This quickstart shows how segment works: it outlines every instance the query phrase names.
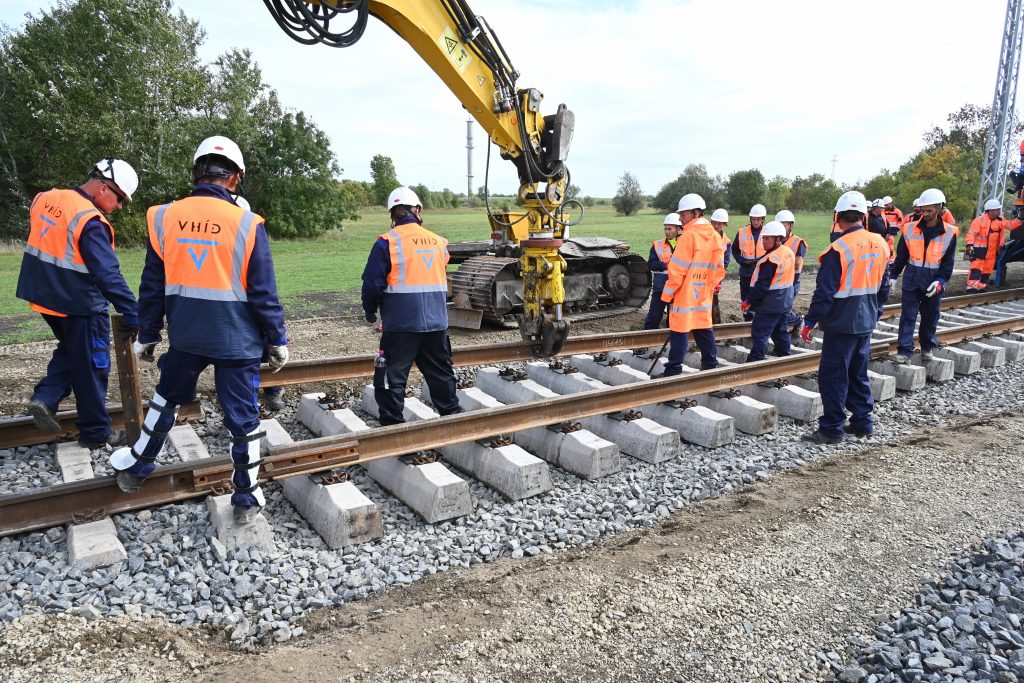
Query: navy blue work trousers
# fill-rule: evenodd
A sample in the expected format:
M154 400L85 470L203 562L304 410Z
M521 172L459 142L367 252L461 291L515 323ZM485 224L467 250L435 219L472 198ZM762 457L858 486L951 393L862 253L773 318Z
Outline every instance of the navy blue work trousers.
M649 310L644 321L644 330L663 328L666 324L665 311L669 304L662 301L663 288L655 288L652 292L652 296Z
M409 373L414 362L423 376L429 388L431 401L441 416L463 412L457 398L457 385L452 363L451 347L447 330L428 332L386 332L387 325L385 321L385 330L382 334L380 349L384 351L386 366L384 373L375 373L374 381L375 397L379 411L379 421L382 426L404 423L404 397Z
M111 419L105 406L110 366L110 321L107 312L88 316L70 316L62 317L43 314L44 319L51 329L58 342L47 368L46 376L35 386L32 399L40 401L56 412L60 402L74 391L78 416L76 424L81 441L99 443L105 441L111 433Z
M684 358L689 348L688 336L686 332L671 331L669 339L669 352L665 367L664 376L674 376L682 373L682 366ZM714 329L704 329L692 330L691 332L701 354L701 369L712 369L718 366Z
M824 332L818 375L819 392L822 400L823 413L819 420L819 430L827 435L843 437L847 410L851 412L850 425L860 431L869 432L873 430L872 410L873 402L868 374L871 334L852 335Z
M781 312L773 313L755 312L751 327L751 350L747 357L746 362L763 360L766 356L769 338L774 342L773 356L786 356L790 355L791 339L789 332L788 317L791 311L787 309Z
M927 351L938 346L939 343L935 335L940 314L940 307L942 294L937 294L929 298L925 294L924 290L916 289L911 291L903 290L898 337L898 350L901 355L910 356L914 353L914 328L920 314L920 321L918 336L922 351Z
M740 301L746 301L751 286L750 281L754 271L754 265L746 266L741 265L739 269ZM753 318L753 312L749 311L743 314L743 319L750 322Z

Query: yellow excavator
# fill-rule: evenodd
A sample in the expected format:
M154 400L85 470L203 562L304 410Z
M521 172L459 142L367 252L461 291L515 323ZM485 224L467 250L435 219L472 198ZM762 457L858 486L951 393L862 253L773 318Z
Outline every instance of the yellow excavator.
M574 129L574 113L562 104L550 115L541 114L542 93L534 88L517 88L519 77L502 45L484 20L463 0L263 0L280 27L297 42L347 48L362 36L370 14L386 24L411 46L451 90L499 149L502 158L514 162L520 182L518 198L522 211L493 212L488 204L492 241L502 253L476 258L455 282L455 297L466 300L483 292L486 299L515 300L515 306L489 308L494 315L514 310L522 337L532 344L536 356L551 356L561 351L570 327L564 311L566 261L560 250L564 244L579 253L595 246L579 239L568 245L564 241L570 222L565 210L569 172L565 165ZM616 261L624 256L607 243L595 247L611 254L612 272L590 273L591 280L581 280L581 298L571 300L597 303L601 296L617 288L629 299L646 298L651 286L644 260L634 254L624 265ZM522 282L521 294L506 291L509 280ZM498 292L499 279L506 283L505 293ZM509 265L517 265L518 272L509 277ZM579 262L588 263L584 252Z

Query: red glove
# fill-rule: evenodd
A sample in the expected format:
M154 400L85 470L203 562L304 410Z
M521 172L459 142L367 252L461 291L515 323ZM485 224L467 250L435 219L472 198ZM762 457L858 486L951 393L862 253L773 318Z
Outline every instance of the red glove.
M721 292L722 286L720 282L715 288L714 291L715 294L717 294Z
M751 305L748 301L742 301L740 305L741 312L746 313L750 309Z
M806 343L811 343L811 332L814 328L805 324L804 324L801 331L801 339Z

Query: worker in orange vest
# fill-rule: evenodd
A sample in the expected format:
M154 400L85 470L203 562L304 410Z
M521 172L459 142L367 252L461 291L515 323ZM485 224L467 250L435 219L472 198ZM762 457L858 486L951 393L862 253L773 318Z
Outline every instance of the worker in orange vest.
M458 397L448 330L446 266L449 260L447 240L422 226L422 204L415 192L406 187L398 187L389 195L387 203L392 224L391 229L380 235L371 249L362 276L362 304L366 321L374 323L379 308L383 333L379 345L387 366L374 375L374 394L382 426L404 423L404 398L409 373L415 361L429 388L432 403L442 416L463 412Z
M685 224L668 267L668 278L661 299L669 305L670 348L664 374L665 378L681 374L683 360L688 349L688 333L692 333L701 354L701 369L710 369L718 366L715 338L711 316L714 289L724 278L724 256L721 238L703 215L706 205L702 197L696 194L687 194L680 199L678 212Z
M887 277L888 248L883 238L864 229L867 201L859 191L849 191L840 197L835 207L841 235L820 256L816 287L801 333L803 341L810 344L812 330L819 325L824 332L818 375L818 382L823 408L818 430L802 438L817 444L839 443L847 432L861 437L873 433L872 406L873 402L868 374L871 336L889 293L889 281ZM845 424L848 409L851 413L849 424Z
M771 221L762 230L761 239L766 252L756 264L748 292L748 298L741 303L742 312L753 311L754 315L751 327L751 349L745 362L759 361L765 358L769 337L774 342L774 356L787 356L790 352L790 339L788 319L794 297L793 290L796 268L796 257L793 251L783 243L786 238L786 228L780 221Z
M110 457L121 490L136 492L155 468L155 462L180 406L194 399L199 375L206 367L213 365L217 397L224 412L224 424L230 434L233 466L231 503L236 523L251 525L266 502L258 481L261 436L257 393L260 381L260 359L267 342L270 370L277 371L289 360L283 310L279 299L269 242L262 217L237 205L234 199L246 171L243 155L237 144L222 135L204 139L193 154L194 189L189 197L148 209L149 242L140 290L140 335L135 347L140 358L151 360L166 318L170 348L160 361L160 377L143 424L141 436L131 448L118 449Z
M727 210L723 208L718 208L712 213L711 220L712 227L713 227L722 240L724 258L723 263L724 269L723 273L728 270L731 260L731 241L725 231L728 226L729 218ZM721 289L721 283L715 288L713 297L712 320L713 324L720 324L722 321L719 303L719 296Z
M667 277L667 265L675 248L677 239L682 228L682 224L678 214L674 212L666 215L663 222L664 239L653 240L649 255L648 265L652 272L652 291L650 308L644 322L644 329L656 329L662 327L666 305L661 300L661 296Z
M908 363L914 351L914 328L920 313L919 337L923 362L933 360L931 350L939 344L936 333L943 291L953 272L958 227L942 220L946 198L940 190L932 188L924 191L919 198L920 220L904 225L890 275L893 280L903 274L901 309L898 337L898 353L893 360L900 364Z
M970 260L971 269L966 283L968 291L983 291L987 286L989 278L994 270L999 251L1005 243L1009 222L1001 216L1002 204L997 198L986 201L983 213L972 222L965 240L967 256Z
M750 284L750 278L757 262L764 254L764 248L760 241L760 234L766 219L767 212L765 206L761 204L755 204L749 211L749 224L740 229L732 245L732 254L739 265L740 291L741 301L746 300ZM744 319L750 321L753 316L748 312L744 314Z
M30 228L15 295L27 301L32 309L40 313L58 341L44 378L36 385L27 409L37 427L52 434L63 431L56 414L60 402L74 391L78 415L76 422L80 446L93 449L123 440L124 432L113 432L105 402L110 368L110 325L108 301L124 316L125 331L132 337L138 330L138 305L123 276L115 250L115 232L108 216L131 199L138 186L138 175L125 160L106 158L96 163L85 182L75 189L53 189L37 194L30 207Z
M783 244L793 251L795 258L795 269L793 287L793 306L800 291L800 281L807 250L807 244L805 240L793 233L795 225L795 216L791 210L781 210L775 215L775 220L781 223L786 229L786 234ZM791 306L787 318L787 326L793 336L799 332L803 317Z

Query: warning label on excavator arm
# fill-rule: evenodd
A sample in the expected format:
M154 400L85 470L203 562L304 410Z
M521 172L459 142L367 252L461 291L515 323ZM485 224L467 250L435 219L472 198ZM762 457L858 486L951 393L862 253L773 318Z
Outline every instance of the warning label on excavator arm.
M440 46L448 56L460 73L464 72L472 60L474 58L451 29L446 26L438 41Z

